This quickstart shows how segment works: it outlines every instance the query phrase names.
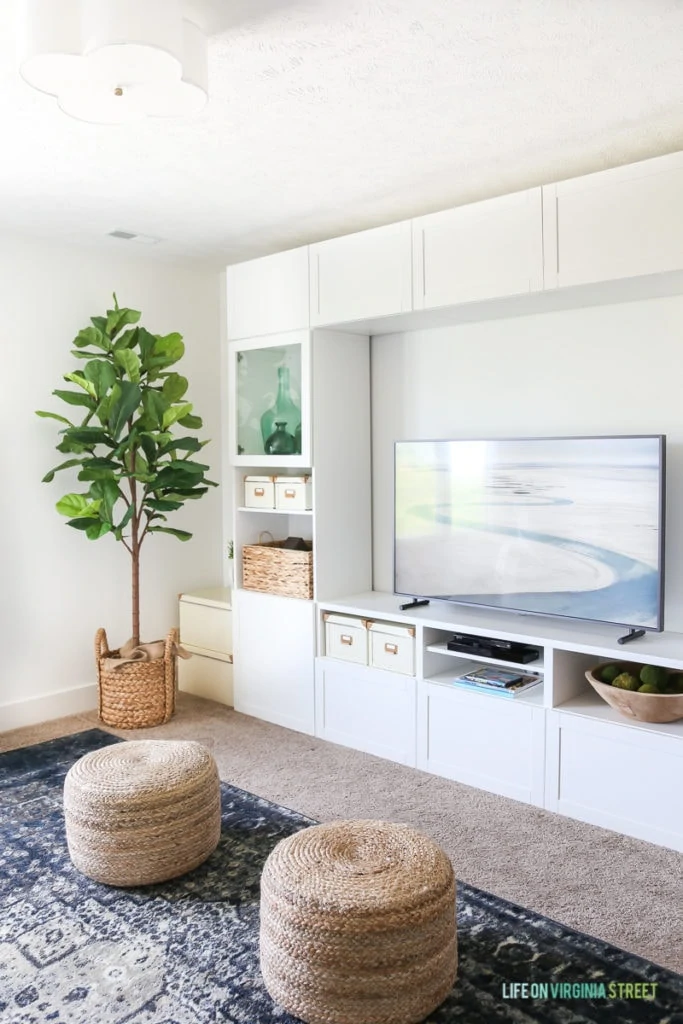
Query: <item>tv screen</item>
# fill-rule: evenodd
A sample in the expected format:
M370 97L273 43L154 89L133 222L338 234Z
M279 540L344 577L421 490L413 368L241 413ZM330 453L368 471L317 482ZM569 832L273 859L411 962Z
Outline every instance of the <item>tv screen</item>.
M396 442L395 451L395 522L394 587L397 594L535 614L559 616L658 630L662 628L665 436L635 436Z

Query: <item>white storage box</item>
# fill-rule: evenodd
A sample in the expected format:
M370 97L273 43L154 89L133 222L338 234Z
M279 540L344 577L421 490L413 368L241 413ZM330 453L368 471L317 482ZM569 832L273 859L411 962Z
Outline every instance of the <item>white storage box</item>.
M282 511L308 510L312 509L312 484L309 476L301 476L297 477L275 477L275 507Z
M261 508L267 508L271 509L275 507L275 488L274 477L270 476L246 476L244 481L245 485L245 494L244 503L246 507Z
M369 626L369 664L373 667L410 675L415 675L415 629L412 627L381 622L371 622Z
M368 634L366 620L350 616L324 613L325 629L325 648L327 657L335 658L346 661L367 665L368 661Z

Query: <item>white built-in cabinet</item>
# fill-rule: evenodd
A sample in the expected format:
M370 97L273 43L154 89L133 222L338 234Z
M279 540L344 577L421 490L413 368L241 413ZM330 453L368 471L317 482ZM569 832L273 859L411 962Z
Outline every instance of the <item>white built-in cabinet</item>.
M683 193L683 154L679 153L550 185L543 187L546 236L546 287L565 287L683 270L683 217L680 212Z
M188 659L178 658L178 685L180 690L228 705L233 706L233 649L231 592L226 588L207 588L179 595L179 607L180 645L192 656Z
M230 340L252 338L309 327L309 248L305 246L227 267L226 275L227 335Z
M543 248L542 195L540 187L416 218L413 222L413 309L429 309L491 298L541 291L543 287Z
M599 660L624 658L602 626L525 621L525 634L514 634L504 614L449 606L399 613L397 597L372 592L369 333L421 328L466 319L629 298L634 288L683 288L683 152L329 240L226 269L230 388L226 421L232 477L233 510L227 537L234 540L234 704L238 711L468 784L683 850L682 799L666 781L679 778L683 764L683 722L652 725L628 721L601 701L584 680L585 669ZM444 648L449 629L522 640L543 647L543 685L510 701L452 686L460 662ZM409 675L334 658L325 650L323 616L327 611L416 627L415 671ZM243 589L241 547L269 537L301 536L313 544L314 592L309 600L289 598ZM290 365L301 400L301 453L284 456L265 455L257 438L264 392L274 394L275 383L240 390L240 374L250 362L265 372L278 351ZM305 474L312 482L313 508L294 513L245 507L244 475ZM628 647L629 658L683 670L683 637L661 634Z
M408 312L412 309L411 264L411 221L404 221L310 245L310 306L311 326L326 325Z

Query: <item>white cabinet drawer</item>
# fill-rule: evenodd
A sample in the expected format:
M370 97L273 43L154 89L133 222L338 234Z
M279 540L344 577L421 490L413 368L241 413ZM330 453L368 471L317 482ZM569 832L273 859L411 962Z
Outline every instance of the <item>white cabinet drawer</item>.
M179 604L180 642L203 650L227 655L232 653L232 614L230 609L216 607L195 603L181 597Z
M331 662L324 658L316 661L316 735L327 740L411 766L416 764L416 682L414 678L400 676L361 666Z
M366 620L354 617L326 613L324 617L325 629L325 652L328 657L364 665L368 664L368 633Z
M408 675L415 675L415 628L379 622L372 622L369 626L369 663L373 667Z
M233 707L233 666L231 662L212 658L208 656L198 654L194 654L190 659L178 659L178 684L181 691L187 692L228 705Z
M308 245L300 248L229 266L226 273L226 293L228 338L232 340L250 338L309 327L309 278Z

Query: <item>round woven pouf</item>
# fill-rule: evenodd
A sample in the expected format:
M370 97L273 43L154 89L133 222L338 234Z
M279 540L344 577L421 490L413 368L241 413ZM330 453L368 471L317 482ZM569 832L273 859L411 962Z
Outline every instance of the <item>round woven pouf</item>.
M265 863L261 881L261 918L260 941L261 969L266 988L276 1003L308 1024L418 1024L446 998L455 981L457 962L454 873L448 857L433 841L406 825L366 820L330 823L305 829L279 842Z
M85 875L99 882L122 887L152 884L182 875L201 864L216 849L220 836L220 786L216 764L209 751L196 741L123 741L86 754L69 771L64 782L64 811L68 849L74 866Z

